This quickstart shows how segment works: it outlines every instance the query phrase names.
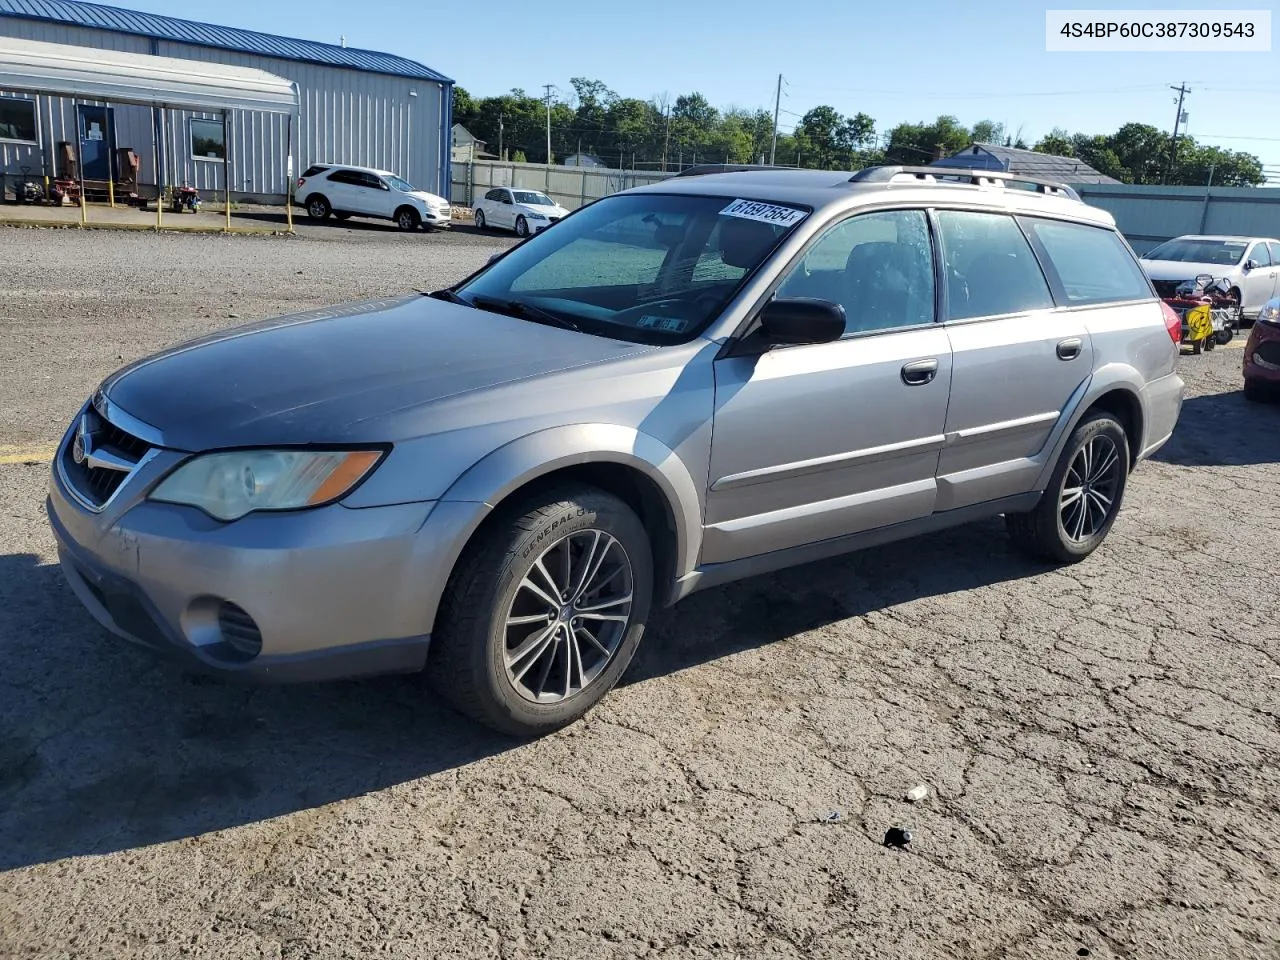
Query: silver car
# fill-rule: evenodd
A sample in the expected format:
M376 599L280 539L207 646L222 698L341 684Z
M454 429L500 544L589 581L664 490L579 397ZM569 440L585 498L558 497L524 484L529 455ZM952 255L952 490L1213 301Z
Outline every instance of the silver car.
M1016 545L1059 564L1082 560L1100 545L1117 517L1130 471L1171 436L1185 389L1176 372L1178 332L1108 213L1085 205L1069 188L978 173L874 167L857 173L751 170L673 179L601 199L510 250L449 289L272 320L213 335L127 366L104 381L70 425L54 461L47 508L67 578L88 611L117 635L178 654L197 667L264 680L322 679L424 669L440 697L480 721L515 736L537 735L578 719L616 683L636 651L651 610L717 584L999 514Z

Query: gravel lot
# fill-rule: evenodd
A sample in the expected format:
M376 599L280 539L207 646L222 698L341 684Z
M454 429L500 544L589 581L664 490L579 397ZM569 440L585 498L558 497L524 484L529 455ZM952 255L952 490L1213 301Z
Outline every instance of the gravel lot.
M539 742L512 746L428 702L416 677L257 691L196 679L93 628L59 577L42 507L46 464L0 463L0 957L420 957L1101 958L1280 957L1280 612L1275 576L1280 509L1280 409L1242 401L1238 344L1181 363L1191 391L1176 438L1135 476L1110 541L1085 564L1056 571L1014 556L995 522L698 594L657 622L625 684L579 726ZM0 453L51 444L96 380L137 355L244 319L446 282L511 241L472 234L407 236L360 227L305 229L293 240L0 229ZM884 831L901 824L915 832L909 851L883 846ZM921 782L932 792L916 805L902 795Z

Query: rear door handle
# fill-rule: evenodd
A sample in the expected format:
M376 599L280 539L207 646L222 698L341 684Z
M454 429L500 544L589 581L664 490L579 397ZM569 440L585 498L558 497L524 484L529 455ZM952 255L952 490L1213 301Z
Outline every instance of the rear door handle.
M1062 360L1067 361L1074 359L1080 355L1083 344L1081 338L1070 338L1060 341L1057 345L1056 350L1058 358Z
M924 385L930 383L936 376L939 366L937 359L928 359L911 362L903 366L901 372L902 381L908 385Z

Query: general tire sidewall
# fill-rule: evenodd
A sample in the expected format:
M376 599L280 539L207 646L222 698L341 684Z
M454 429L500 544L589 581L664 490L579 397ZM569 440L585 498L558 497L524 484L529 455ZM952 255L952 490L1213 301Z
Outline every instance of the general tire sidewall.
M1126 434L1120 424L1109 415L1096 415L1088 419L1077 427L1055 470L1050 488L1054 518L1054 529L1063 548L1072 555L1082 557L1091 553L1105 540L1117 518L1127 489L1128 471L1130 456ZM1113 440L1122 462L1113 509L1102 528L1091 537L1082 542L1076 542L1067 536L1062 520L1060 505L1062 489L1068 469L1081 448L1097 436L1105 433Z
M503 713L523 725L550 728L560 726L586 713L614 687L629 665L640 642L648 616L653 589L653 569L651 549L644 527L630 511L606 498L583 497L576 503L560 503L534 529L520 532L500 568L489 614L483 653L485 675ZM538 557L557 542L570 534L597 528L615 537L626 551L631 562L633 581L632 621L618 649L605 671L583 692L564 702L540 705L524 698L513 688L506 674L504 658L506 615L520 583Z

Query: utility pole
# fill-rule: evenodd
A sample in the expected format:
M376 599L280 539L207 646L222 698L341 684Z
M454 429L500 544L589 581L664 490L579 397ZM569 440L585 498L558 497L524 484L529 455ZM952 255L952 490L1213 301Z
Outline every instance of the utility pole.
M553 84L545 84L544 87L546 94L545 100L546 106L546 150L547 164L550 165L552 161L551 148L551 103Z
M775 111L772 135L772 142L769 161L771 166L775 164L779 117L780 111L780 102L783 79L782 73L778 77L775 105Z
M1177 110L1171 141L1169 161L1162 176L1162 184L1166 182L1168 174L1176 161L1176 146L1178 135L1178 130L1183 118L1183 103L1185 95L1191 90L1183 83L1176 87L1170 86L1170 89L1178 91Z
M503 143L504 121L503 115L500 111L499 122L499 159L505 161L506 157L503 148Z
M662 169L665 174L667 168L667 158L669 146L670 134L670 105L668 104L665 110L665 123L664 142L662 158Z

